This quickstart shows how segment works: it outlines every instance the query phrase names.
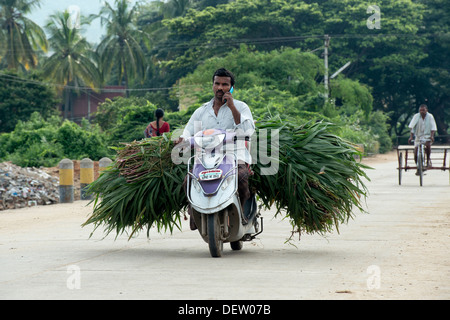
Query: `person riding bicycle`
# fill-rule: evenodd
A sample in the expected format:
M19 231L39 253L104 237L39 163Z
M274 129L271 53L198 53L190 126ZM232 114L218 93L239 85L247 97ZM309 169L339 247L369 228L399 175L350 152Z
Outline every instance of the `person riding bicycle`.
M434 118L432 114L428 112L428 108L425 104L421 104L419 108L419 113L415 114L412 119L408 127L411 129L410 136L408 142L410 145L415 135L414 146L415 146L414 159L417 164L417 153L419 145L421 140L425 141L425 148L427 163L427 167L431 167L431 162L430 158L431 150L431 145L434 141L434 136L437 129L436 123ZM420 173L416 172L416 176Z

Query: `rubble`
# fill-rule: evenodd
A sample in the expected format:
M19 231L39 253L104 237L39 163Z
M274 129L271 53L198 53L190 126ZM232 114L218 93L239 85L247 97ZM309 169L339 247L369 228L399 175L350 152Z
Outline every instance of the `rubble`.
M0 210L22 208L27 206L55 204L59 202L59 178L40 169L32 167L23 168L15 165L10 162L0 163Z

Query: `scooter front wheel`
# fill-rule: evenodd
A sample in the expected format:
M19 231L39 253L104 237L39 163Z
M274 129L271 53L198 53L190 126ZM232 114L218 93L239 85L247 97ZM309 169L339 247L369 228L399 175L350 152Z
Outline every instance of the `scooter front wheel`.
M223 249L223 243L221 231L222 231L219 215L220 214L216 213L207 215L207 228L208 238L209 250L212 257L221 257Z

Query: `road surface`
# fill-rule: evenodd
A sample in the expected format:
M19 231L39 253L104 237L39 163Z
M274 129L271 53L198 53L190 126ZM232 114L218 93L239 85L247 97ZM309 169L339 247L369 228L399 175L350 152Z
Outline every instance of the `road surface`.
M370 192L365 205L368 213L356 213L355 219L340 227L340 231L325 236L305 234L286 245L291 229L289 223L273 216L273 211L264 211L264 232L255 241L245 243L242 252L231 251L226 244L223 258L211 258L207 246L196 231L190 231L188 221L183 221L183 230L168 234L160 234L153 230L148 240L145 232L128 241L126 235L105 237L99 228L89 239L93 227L80 227L93 208L87 201L0 211L0 299L191 299L199 300L216 299L290 299L450 299L450 191L448 171L431 171L426 174L423 188L412 171L403 174L402 186L398 185L395 157L392 153L363 160L375 169L368 171L371 181L366 183Z

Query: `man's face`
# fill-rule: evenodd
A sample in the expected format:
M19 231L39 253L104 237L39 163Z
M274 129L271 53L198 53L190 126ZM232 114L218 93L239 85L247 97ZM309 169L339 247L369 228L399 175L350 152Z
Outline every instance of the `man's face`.
M215 76L214 78L213 85L213 89L214 95L216 99L222 100L224 93L229 92L231 88L231 79L232 78L228 77Z
M423 118L426 116L427 112L427 108L423 107L420 107L419 112Z

